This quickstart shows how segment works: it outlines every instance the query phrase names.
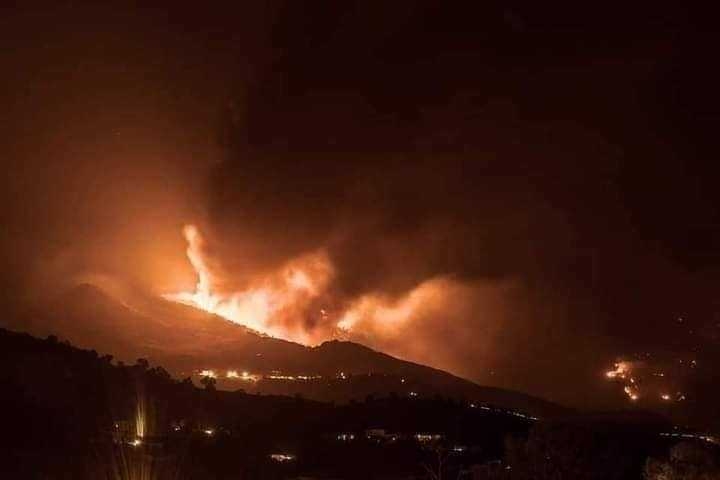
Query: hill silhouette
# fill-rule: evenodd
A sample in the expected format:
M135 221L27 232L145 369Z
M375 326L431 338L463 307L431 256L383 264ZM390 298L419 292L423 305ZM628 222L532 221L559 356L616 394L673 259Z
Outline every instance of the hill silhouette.
M554 415L565 411L562 407L541 399L513 391L481 386L439 370L395 358L356 343L341 341L329 341L313 348L266 336L212 314L156 297L135 298L132 305L119 300L93 284L79 284L48 304L39 307L13 327L41 336L56 335L78 346L112 354L115 358L129 362L141 357L164 366L173 375L179 377L191 376L197 382L200 378L199 372L210 370L218 375L218 388L229 390L240 389L250 392L286 395L301 395L309 399L343 402L372 395L381 396L393 392L403 396L432 396L437 394L505 408L535 416ZM223 378L228 370L246 373L253 381Z
M231 478L226 476L243 474L243 478L285 478L287 471L267 462L269 453L292 451L304 460L296 468L336 470L362 478L379 469L411 472L419 467L421 450L413 436L416 432L437 432L449 441L482 446L482 457L501 454L502 438L509 433L525 434L532 422L504 412L478 409L446 398L412 398L392 396L337 406L298 398L250 394L197 388L188 380L173 380L168 372L141 359L131 365L114 363L112 357L77 348L52 336L44 340L0 328L0 419L5 433L0 438L0 473L5 478L106 478L106 474L92 469L131 468L136 461L148 469L163 469L156 478L170 478L167 468L182 469L187 478ZM363 432L371 428L392 432L398 444L383 446L365 438ZM337 438L339 432L351 432L356 442L351 450ZM127 437L117 434L120 424L132 426ZM140 413L144 434L138 438L135 429ZM144 464L149 458L162 460L165 464ZM123 472L119 478L136 478L133 473ZM137 447L127 441L139 438L143 441ZM119 456L123 464L115 465Z
M251 394L197 388L189 379L175 380L165 369L140 358L131 365L113 361L111 356L77 348L52 336L44 340L0 328L0 420L4 435L0 436L0 475L5 478L256 478L275 479L308 476L315 478L424 478L423 465L428 465L441 451L452 452L444 471L451 478L473 465L502 470L507 463L530 472L547 464L546 455L552 455L554 468L571 471L611 472L615 475L586 478L637 478L648 455L660 455L676 440L658 435L670 427L659 418L614 415L574 416L539 422L503 409L484 408L438 395L430 398L392 395L339 405L289 397ZM287 464L276 462L271 455L278 452L294 459ZM136 425L143 425L143 436L138 436ZM343 343L332 343L329 348L344 348Z

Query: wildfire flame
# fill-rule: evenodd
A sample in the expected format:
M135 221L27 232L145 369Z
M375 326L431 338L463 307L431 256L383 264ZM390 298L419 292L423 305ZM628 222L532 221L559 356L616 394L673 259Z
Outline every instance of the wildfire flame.
M211 282L210 271L203 257L202 252L204 241L197 228L193 225L186 225L183 230L184 235L188 243L186 254L198 277L196 287L194 292L184 292L176 295L176 299L185 303L193 304L199 308L212 312L217 306L218 300L211 295Z
M353 298L337 298L332 295L331 283L335 273L333 265L324 249L309 252L291 259L275 270L251 276L242 290L228 291L228 286L234 283L208 255L204 238L195 226L189 225L182 230L187 241L187 257L196 273L197 280L193 290L163 295L166 299L185 304L209 312L268 335L309 345L338 337L361 341L396 356L433 363L437 360L427 343L400 341L412 334L411 328L431 319L466 316L477 309L476 298L486 292L478 286L461 282L449 276L431 277L419 283L400 295L388 295L381 291L370 291Z
M617 379L615 378L625 379L630 373L631 369L631 365L629 362L621 361L614 364L614 369L606 371L606 377L610 379Z
M623 387L623 391L629 400L636 401L640 398L640 390L633 375L634 367L632 363L627 361L619 361L614 364L613 369L604 372L607 379L616 381L624 385Z
M647 355L643 359L618 360L613 367L605 372L606 379L621 386L625 395L629 400L634 402L639 400L668 402L675 401L683 401L685 398L681 391L671 396L671 391L679 385L676 377L680 377L684 373L677 368L673 371L662 371L668 366L656 359L650 361ZM692 368L692 363L690 363L688 368Z
M291 322L282 322L284 316L302 314L309 304L325 291L333 275L333 269L327 256L323 251L307 253L288 262L277 271L255 278L245 290L233 292L223 292L216 288L220 281L204 256L205 242L197 227L189 224L182 229L188 244L186 254L197 276L197 280L194 291L166 294L163 298L195 307L269 335L308 344L312 338L301 328L292 328Z

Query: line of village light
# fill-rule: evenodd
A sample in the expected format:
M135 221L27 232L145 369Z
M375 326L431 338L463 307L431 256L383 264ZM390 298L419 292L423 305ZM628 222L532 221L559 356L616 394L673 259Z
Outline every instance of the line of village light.
M208 377L216 379L221 378L232 380L237 380L251 382L256 382L263 379L275 380L298 381L308 381L322 379L322 375L294 375L284 374L280 372L273 372L268 375L257 374L246 371L230 370L225 371L224 375L215 370L209 369L205 369L197 372L198 377ZM343 372L339 372L336 376L337 379L345 380L349 377Z

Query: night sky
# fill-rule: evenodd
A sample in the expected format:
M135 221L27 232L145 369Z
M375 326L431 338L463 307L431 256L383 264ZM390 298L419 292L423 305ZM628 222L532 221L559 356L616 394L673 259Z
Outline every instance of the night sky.
M0 179L2 299L10 316L83 274L112 275L160 294L195 281L185 258L182 225L196 223L207 239L207 255L223 276L222 289L241 290L253 279L309 252L324 252L335 273L321 295L282 318L319 341L337 337L335 313L368 298L394 306L430 285L439 297L410 311L403 327L387 333L371 317L343 336L389 353L451 371L484 384L517 389L576 406L603 407L622 397L602 376L617 359L638 359L656 366L695 359L699 373L678 374L699 386L696 395L713 395L709 368L720 354L720 195L717 188L718 71L715 62L718 35L706 12L679 6L537 6L506 8L498 2L296 2L275 0L208 6L195 2L155 2L142 6L111 2L52 2L0 7L1 122L0 145L6 173Z

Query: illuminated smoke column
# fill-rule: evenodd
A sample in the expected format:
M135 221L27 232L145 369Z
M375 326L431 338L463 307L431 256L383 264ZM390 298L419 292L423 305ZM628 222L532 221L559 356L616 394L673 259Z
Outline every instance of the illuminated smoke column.
M303 343L311 343L328 339L339 335L348 337L360 335L367 338L386 338L401 337L410 322L414 321L420 312L431 312L435 315L442 315L447 312L456 312L456 306L448 305L450 297L460 304L469 296L468 288L450 279L440 277L428 279L396 299L380 293L371 293L342 302L342 307L331 312L319 301L328 299L334 269L326 253L322 250L301 255L287 262L277 270L254 278L245 290L224 293L216 286L223 283L222 273L212 268L206 257L204 239L196 227L188 224L183 231L188 244L187 256L197 275L195 290L164 295L165 298L207 311L266 334ZM314 315L317 319L314 332L301 319ZM318 311L309 311L311 307Z
M393 295L377 290L362 295L349 302L337 318L336 329L347 339L368 345L376 349L400 358L426 364L449 371L461 376L472 376L466 354L472 352L473 366L483 365L486 369L484 374L490 378L494 359L512 353L503 351L502 337L514 328L514 318L511 313L519 287L513 282L475 282L463 281L452 276L435 276L422 281L402 294Z
M204 240L195 226L189 225L184 228L184 234L188 243L187 256L197 275L198 279L194 291L163 295L167 299L195 307L220 316L260 332L277 337L307 343L311 342L311 335L295 320L306 312L312 302L325 293L333 275L333 268L326 254L322 251L307 253L289 261L278 270L254 278L247 288L241 291L225 292L218 289L217 273L210 268L204 253Z
M186 225L183 230L184 235L188 243L186 254L198 277L198 280L194 292L178 294L175 299L184 303L193 304L202 309L212 311L215 309L217 302L211 295L211 282L209 269L205 262L202 254L203 244L203 240L197 228L193 225Z
M458 352L477 351L480 361L486 361L496 350L497 339L503 327L513 317L508 314L516 303L517 285L513 282L465 282L451 276L435 276L422 280L403 292L392 294L376 289L352 297L344 296L334 289L335 268L324 249L302 254L285 262L277 269L251 276L244 289L225 291L227 285L235 283L208 254L203 238L197 228L189 226L183 230L188 243L187 255L198 277L194 290L163 295L167 299L204 310L268 335L309 345L336 338L356 341L395 356L449 370L461 375L467 374ZM473 337L470 332L482 332L481 338Z
M398 299L392 299L377 293L365 295L353 302L338 321L337 326L341 331L349 333L358 330L368 333L374 332L380 335L398 335L419 311L436 310L443 310L448 298L452 297L454 288L461 288L450 280L442 278L433 278L422 283Z

